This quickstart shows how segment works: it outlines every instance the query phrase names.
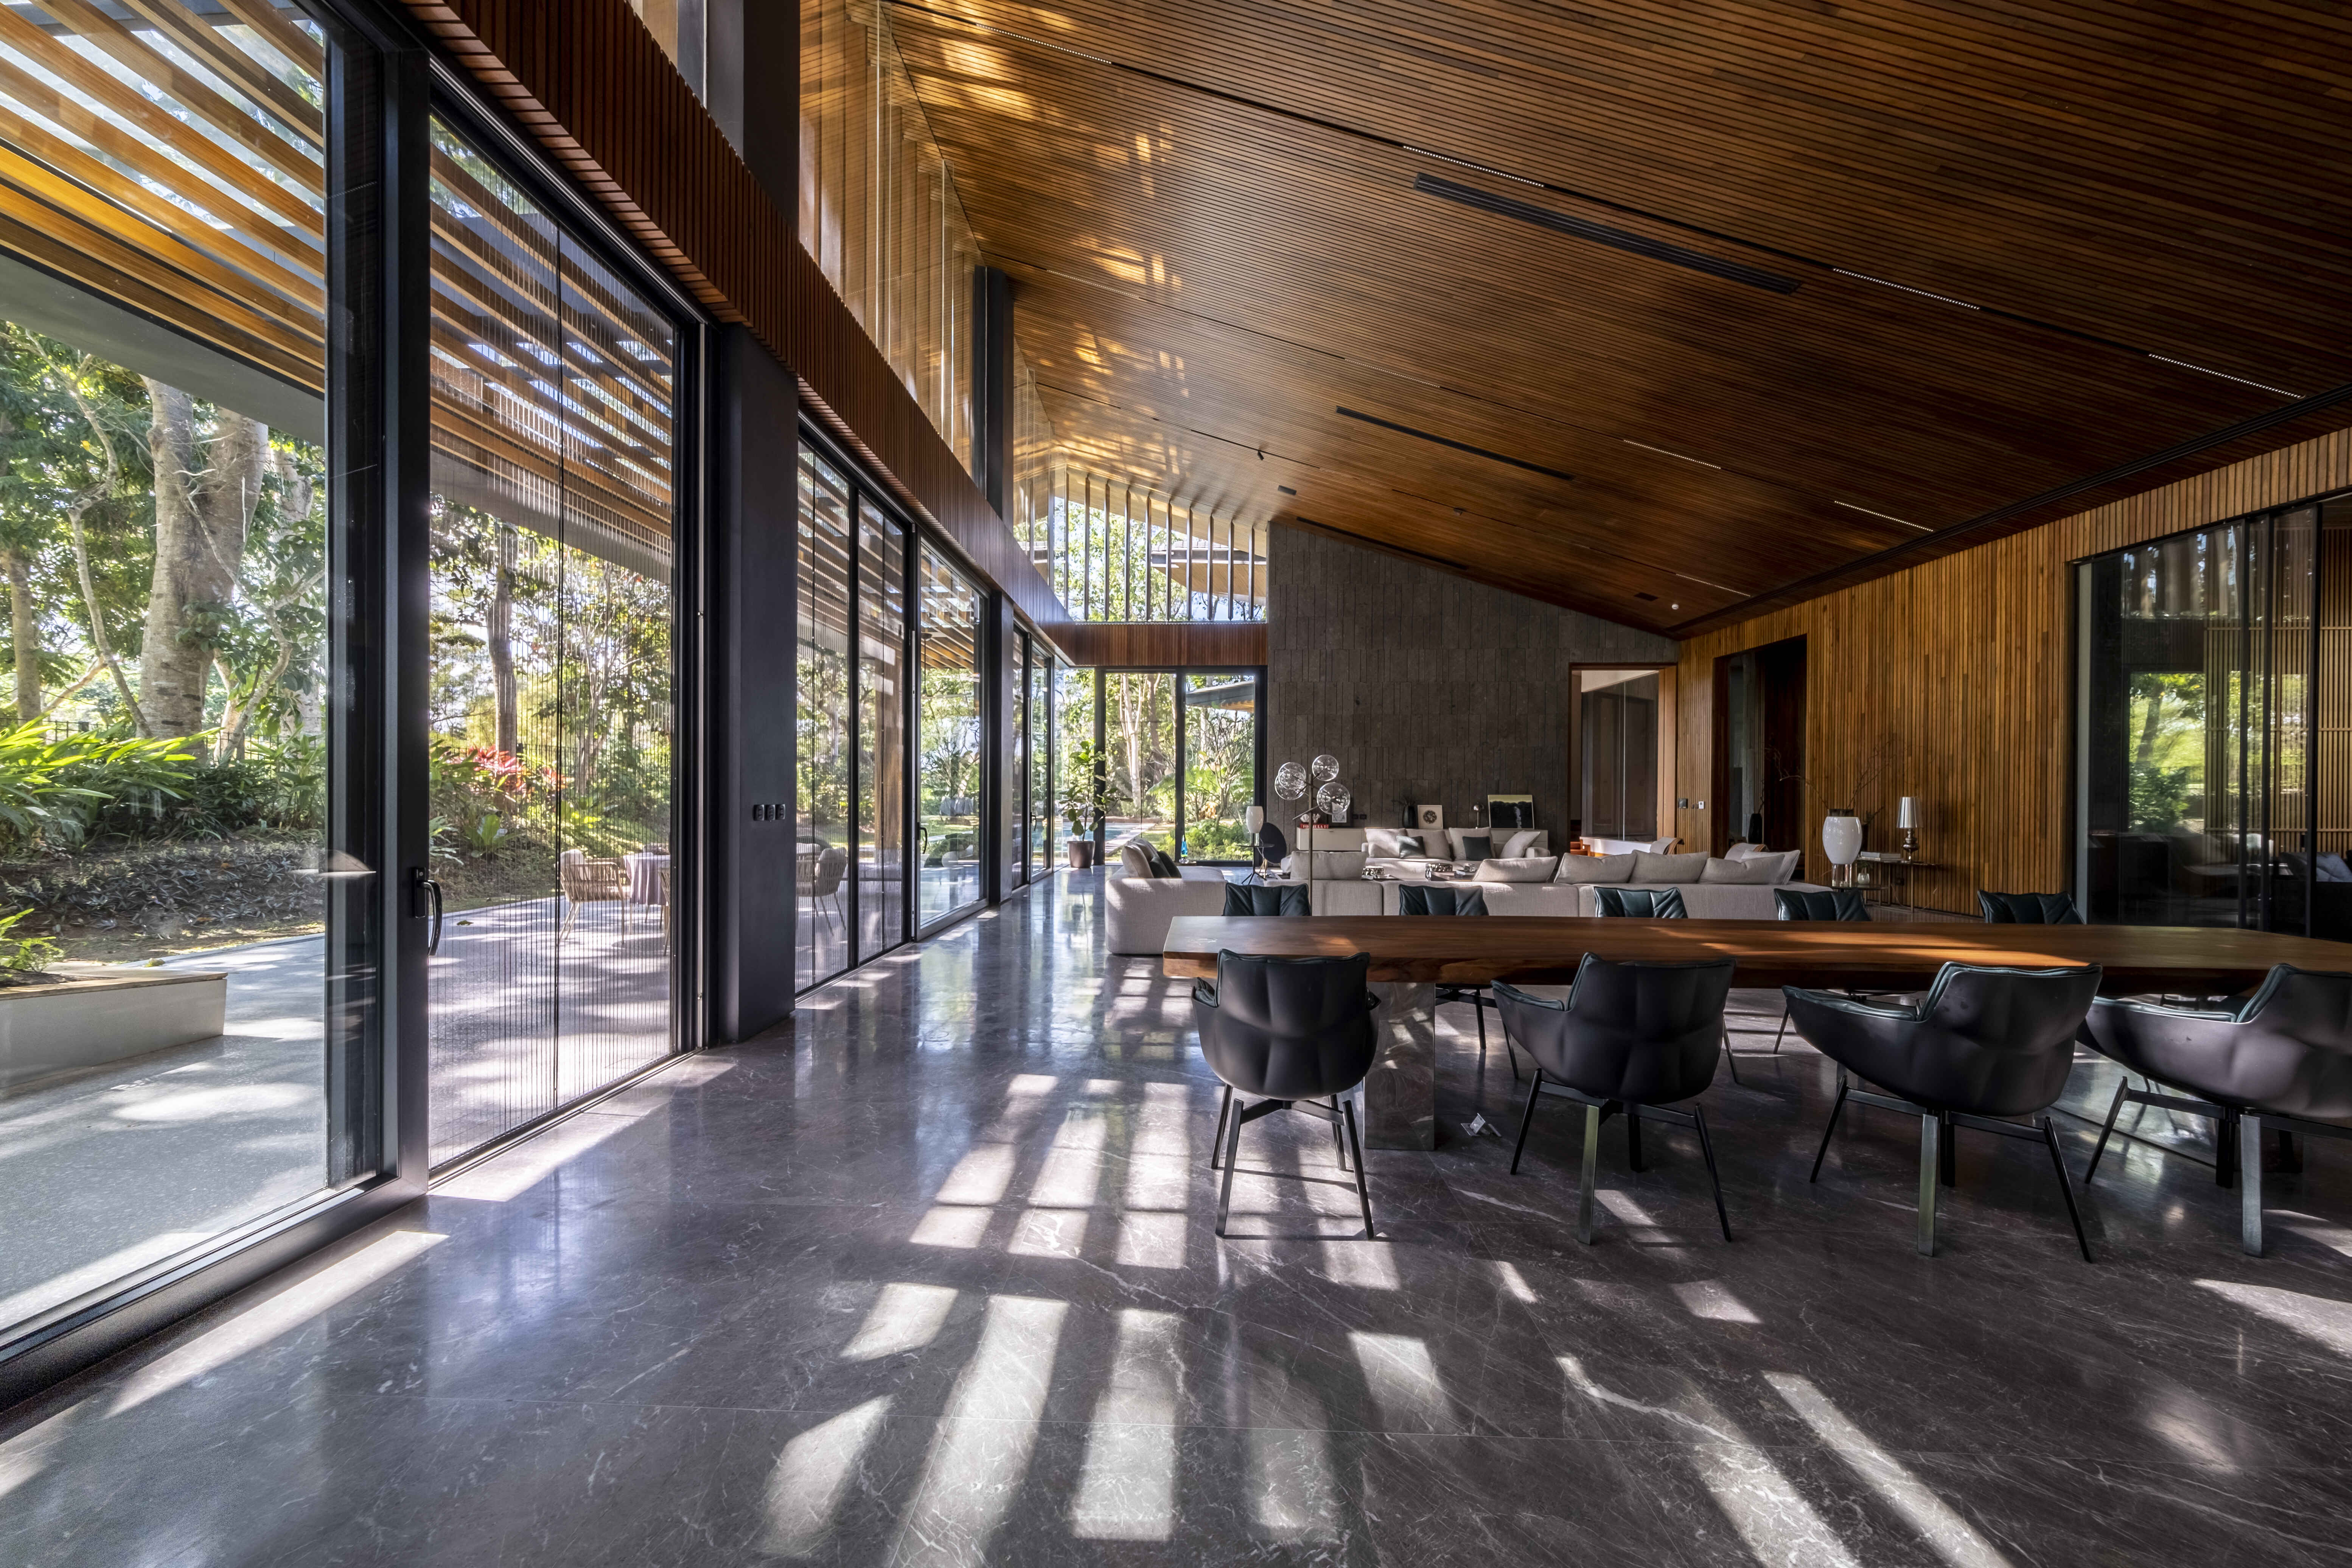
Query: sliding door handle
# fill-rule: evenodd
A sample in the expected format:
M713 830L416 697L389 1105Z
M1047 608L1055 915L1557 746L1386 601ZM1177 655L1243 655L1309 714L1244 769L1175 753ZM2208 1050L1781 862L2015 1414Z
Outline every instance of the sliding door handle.
M443 930L444 913L443 889L438 882L431 878L425 868L414 868L412 871L412 884L421 904L429 898L431 927L426 947L427 956L436 954ZM425 910L421 906L414 911L419 919L424 917Z

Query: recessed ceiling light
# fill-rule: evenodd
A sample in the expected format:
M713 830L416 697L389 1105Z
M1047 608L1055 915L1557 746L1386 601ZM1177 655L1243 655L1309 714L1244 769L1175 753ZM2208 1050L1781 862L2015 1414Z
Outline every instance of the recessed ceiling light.
M1833 500L1833 504L1843 508L1882 519L1925 532L1934 531L1930 528L1900 518L1840 500Z
M1624 444L1717 470L1720 470L1721 465L1712 463L1683 454L1626 438L1621 438Z

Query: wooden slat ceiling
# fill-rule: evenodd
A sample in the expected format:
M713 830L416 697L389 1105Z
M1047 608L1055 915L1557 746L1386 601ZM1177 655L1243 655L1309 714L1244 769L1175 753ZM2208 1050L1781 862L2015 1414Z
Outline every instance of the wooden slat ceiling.
M1015 278L1019 335L1059 438L1087 465L1150 479L1174 497L1361 538L1500 585L1633 624L1683 631L1745 607L1959 545L1938 533L2352 383L2352 143L2338 81L2352 18L2296 5L1898 4L1857 7L1652 0L1577 10L1492 0L1171 0L1146 8L1104 0L888 0L887 13L988 258ZM1415 187L1426 176L1787 280L1770 289L1445 200ZM2349 403L1995 521L2017 528L2352 420ZM1339 414L1345 408L1517 461L1506 462Z

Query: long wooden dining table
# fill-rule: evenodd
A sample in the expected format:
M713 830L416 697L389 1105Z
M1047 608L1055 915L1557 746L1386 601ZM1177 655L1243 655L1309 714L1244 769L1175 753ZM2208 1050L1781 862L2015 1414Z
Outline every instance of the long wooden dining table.
M1587 952L1619 961L1677 962L1727 956L1736 963L1736 985L1897 989L1926 986L1945 962L2037 966L2102 965L2104 992L2224 994L2255 984L2277 963L2320 970L2352 971L2352 944L2237 929L1994 925L1971 922L1804 922L1534 917L1191 917L1172 921L1163 952L1163 973L1175 979L1216 977L1220 952L1277 957L1370 956L1370 978L1384 995L1382 1054L1362 1092L1365 1142L1379 1148L1434 1147L1435 984L1568 984Z

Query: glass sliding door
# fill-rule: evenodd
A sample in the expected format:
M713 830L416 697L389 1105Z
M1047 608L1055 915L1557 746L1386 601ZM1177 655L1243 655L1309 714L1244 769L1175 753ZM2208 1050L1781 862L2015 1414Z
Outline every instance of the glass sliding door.
M349 83L340 34L297 8L265 7L266 26L192 0L151 0L136 7L8 7L0 171L13 205L0 233L0 587L8 598L6 717L0 729L13 807L0 832L0 966L11 972L11 1007L44 1010L58 1027L0 1037L0 1349L385 1168L376 981L389 960L381 922L380 704L351 648L381 646L383 557L368 422L383 367L363 360L378 302L341 293L341 278L372 276L373 232L329 219L363 207L329 149L329 114L345 115L344 156L362 158L374 133L362 105L330 102L330 82Z
M1661 677L1656 671L1587 670L1580 672L1576 779L1572 782L1584 835L1623 840L1654 840L1660 836L1658 788L1661 771ZM1747 705L1736 702L1732 722L1737 732L1735 755L1744 759L1738 769L1743 784L1753 777L1755 749ZM1732 815L1742 818L1752 811L1744 799L1734 799Z
M925 541L919 546L917 601L921 676L917 700L919 887L919 920L923 928L979 901L982 896L981 847L985 772L982 741L982 595L976 586L936 548Z
M851 746L852 494L841 474L805 447L801 454L798 559L797 682L796 986L803 990L845 970L854 962L849 926Z
M518 178L448 121L432 123L432 780L434 877L445 891L446 922L429 969L432 1155L437 1164L542 1116L674 1049L670 903L674 629L672 457L677 343L671 320L573 238Z
M1033 644L1028 669L1026 710L1029 729L1028 814L1026 835L1030 874L1033 879L1049 874L1056 862L1055 847L1053 764L1056 744L1054 731L1055 710L1055 664L1052 652L1042 645Z
M863 962L897 945L908 936L907 712L909 698L908 644L907 534L883 509L861 498L858 511L857 601L858 623L856 800L857 842L854 889L858 936L857 961Z
M2352 507L2291 508L2117 551L2078 565L2077 892L2089 919L2124 923L2242 927L2352 937L2351 877L2343 858L2352 836L2326 831L2346 814L2346 777L2329 763L2329 737L2352 730L2352 698L2326 651L2346 629L2352 575Z
M1245 809L1259 800L1258 756L1261 680L1256 672L1184 672L1181 858L1192 862L1247 862L1252 857Z
M1026 633L1016 630L1007 641L1003 689L1008 694L1008 754L1000 816L1003 826L1002 860L1004 887L1009 889L1027 883L1030 863L1027 843L1029 759L1028 665L1030 644Z
M1109 846L1138 837L1172 854L1176 848L1177 797L1180 784L1174 674L1164 671L1103 671L1099 714L1109 795L1106 839Z

